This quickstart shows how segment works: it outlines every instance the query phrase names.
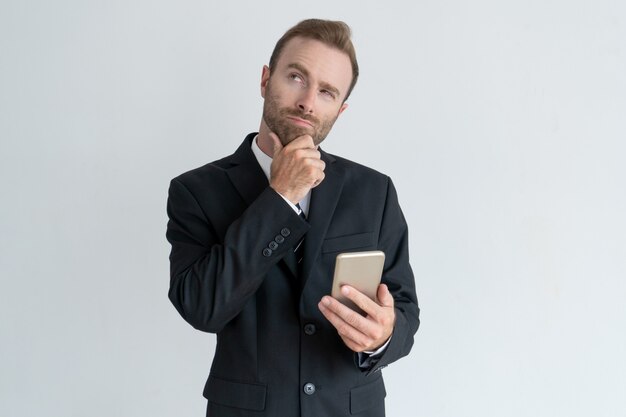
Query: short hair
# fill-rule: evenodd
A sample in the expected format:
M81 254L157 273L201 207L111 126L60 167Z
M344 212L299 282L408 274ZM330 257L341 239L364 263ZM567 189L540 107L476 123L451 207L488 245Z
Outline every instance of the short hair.
M300 22L287 31L277 42L270 58L269 65L270 71L273 70L286 43L293 38L298 37L317 40L331 47L333 47L347 54L351 62L352 70L352 81L350 85L344 101L348 98L357 82L359 70L355 49L351 40L351 29L347 24L341 21L336 21L317 19L308 19Z

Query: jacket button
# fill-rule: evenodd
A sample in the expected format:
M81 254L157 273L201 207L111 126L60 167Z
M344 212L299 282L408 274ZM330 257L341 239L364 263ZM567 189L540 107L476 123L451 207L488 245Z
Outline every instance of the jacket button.
M281 228L280 234L284 237L288 237L290 234L291 233L289 228L283 228L282 230Z
M274 250L276 250L278 247L278 243L274 241L270 241L268 245L269 249Z
M313 395L315 393L316 389L315 385L311 383L306 383L303 388L305 394L309 395Z
M315 334L316 332L316 327L315 325L311 323L307 323L304 327L304 332L305 334L310 336Z
M262 252L263 256L268 257L270 257L272 254L272 250L268 248L264 248Z
M284 242L284 240L285 240L283 236L279 234L280 235L277 235L274 239L275 242L280 244Z

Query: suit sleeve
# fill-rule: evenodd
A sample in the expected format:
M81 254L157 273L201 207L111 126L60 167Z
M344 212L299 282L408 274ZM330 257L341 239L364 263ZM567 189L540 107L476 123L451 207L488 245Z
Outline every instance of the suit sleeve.
M388 184L385 207L379 235L379 248L386 253L382 282L387 285L394 298L396 321L392 337L389 344L380 357L367 372L370 373L378 371L393 362L407 355L413 346L414 336L419 326L419 308L415 288L414 276L409 263L408 238L408 227L399 205L396 191L390 178Z
M195 328L209 332L218 332L231 320L238 315L260 286L269 270L281 259L306 232L309 227L284 201L273 189L267 187L242 215L226 227L225 233L218 233L217 220L210 218L188 187L178 179L173 179L170 185L167 209L169 218L166 236L172 247L170 257L170 281L169 298L183 318ZM269 243L274 241L281 242L270 245L275 248L270 250ZM284 239L275 239L279 234Z

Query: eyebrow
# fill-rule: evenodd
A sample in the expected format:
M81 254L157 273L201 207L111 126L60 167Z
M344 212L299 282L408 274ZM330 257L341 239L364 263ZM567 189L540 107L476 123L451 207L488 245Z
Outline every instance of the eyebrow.
M334 94L338 97L340 96L340 91L335 87L327 82L321 81L319 84L322 88L327 90ZM300 72L306 77L308 78L310 75L309 71L301 65L297 63L292 63L288 65L288 68L292 68L295 69Z

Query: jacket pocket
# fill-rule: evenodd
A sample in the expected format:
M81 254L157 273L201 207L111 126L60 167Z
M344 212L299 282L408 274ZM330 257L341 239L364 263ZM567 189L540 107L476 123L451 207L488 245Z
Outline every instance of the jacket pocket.
M384 398L387 396L382 377L380 377L368 384L357 387L350 391L350 414L356 414L374 407L378 407L384 410Z
M322 245L322 253L337 252L371 247L374 243L374 236L373 232L364 232L366 233L361 233L325 239Z
M265 408L266 392L267 388L266 384L237 382L209 376L203 394L206 399L213 403L221 405L257 411L263 411Z

